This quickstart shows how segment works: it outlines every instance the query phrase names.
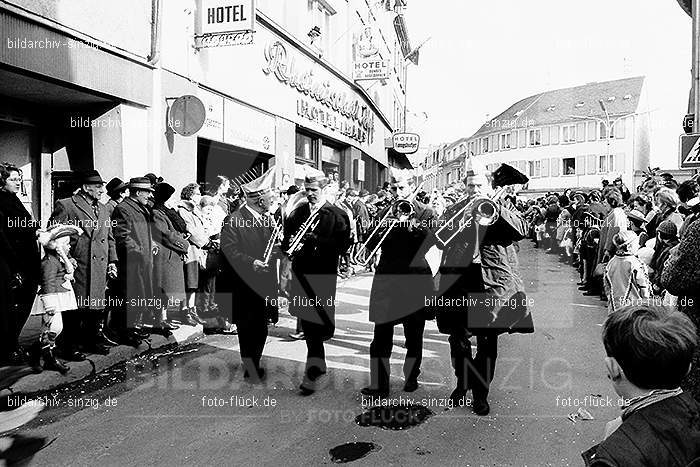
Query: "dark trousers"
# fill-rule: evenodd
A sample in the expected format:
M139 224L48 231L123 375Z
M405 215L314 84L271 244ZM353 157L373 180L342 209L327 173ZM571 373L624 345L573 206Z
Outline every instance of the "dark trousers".
M268 334L267 321L263 312L260 316L250 317L243 319L237 321L237 326L240 350L241 358L244 369L249 375L255 375L260 369L260 362Z
M316 379L323 373L327 372L327 367L325 359L324 336L326 332L326 327L318 323L304 320L300 320L302 329L304 333L307 347L307 359L305 369L304 379L302 384L308 388L312 388Z
M215 301L216 293L216 281L217 279L216 270L208 271L199 270L199 289L196 295L196 305L199 312L205 314L215 310L218 307Z
M454 330L449 337L452 363L457 379L457 388L464 390L472 389L474 399L486 399L495 369L498 348L497 335L477 335L477 346L476 357L472 356L471 344L467 330L462 327Z
M379 390L390 390L390 357L392 352L394 327L398 324L403 324L407 352L403 368L405 380L418 380L422 358L423 335L425 324L425 320L421 313L413 313L399 322L377 323L374 327L374 337L370 347L370 376L371 380L370 387Z
M0 324L2 327L0 330L0 358L6 357L19 348L18 341L22 330L30 315L37 287L35 283L28 284L28 279L22 286L10 291L8 299L8 308L0 311Z

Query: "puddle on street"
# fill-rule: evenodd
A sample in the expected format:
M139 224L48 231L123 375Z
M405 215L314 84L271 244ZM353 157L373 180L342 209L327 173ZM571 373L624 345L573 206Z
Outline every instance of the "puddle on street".
M425 421L434 414L430 409L418 404L412 405L402 405L373 407L361 414L357 416L355 420L358 425L363 427L372 426L378 427L387 430L405 430L419 425Z
M91 395L104 391L104 395L100 396L98 400L104 400L105 396L115 397L120 394L126 392L136 384L149 377L167 369L168 364L172 361L190 357L194 358L198 354L194 353L205 345L197 342L184 345L173 343L156 349L152 349L126 361L118 363L97 373L80 380L59 386L49 391L42 391L30 393L15 393L9 396L17 399L26 400L39 399L45 402L47 408L34 420L25 427L29 428L52 423L89 406L75 406L74 402L78 400L89 401L98 399Z
M365 457L371 453L379 450L382 448L374 443L366 442L355 442L351 443L348 443L332 448L329 452L331 456L331 461L334 463L348 463Z

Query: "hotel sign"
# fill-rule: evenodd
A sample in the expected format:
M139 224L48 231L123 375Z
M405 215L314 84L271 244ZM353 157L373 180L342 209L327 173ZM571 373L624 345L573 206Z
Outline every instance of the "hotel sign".
M380 35L375 27L369 26L365 26L356 37L355 42L355 59L353 63L353 78L355 81L366 80L381 80L390 78L390 60L382 59L379 52Z
M420 140L419 135L411 133L397 133L392 137L393 145L393 149L402 154L413 154L417 152L419 148Z
M256 13L254 0L237 0L233 1L221 0L201 0L201 8L197 8L197 33L195 37L195 46L199 48L252 44L255 30L255 19Z

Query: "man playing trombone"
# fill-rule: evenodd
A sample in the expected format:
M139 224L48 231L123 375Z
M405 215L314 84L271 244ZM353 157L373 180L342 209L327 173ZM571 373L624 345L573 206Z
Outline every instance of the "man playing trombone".
M265 372L259 365L268 333L267 318L277 305L278 292L276 269L271 261L276 235L274 219L270 212L276 208L275 200L276 195L272 189L273 168L260 177L241 186L246 195L244 205L225 219L221 234L221 249L224 259L221 283L228 294L221 294L220 300L221 304L232 310L232 321L237 325L241 357L244 369L244 376L257 383L264 378Z
M363 250L369 250L368 257L372 257L374 252L381 246L381 255L373 281L370 298L369 318L374 324L374 338L370 347L370 386L362 389L362 395L386 397L390 390L390 357L392 352L394 327L399 324L403 325L407 352L403 368L405 380L404 391L413 393L418 387L418 379L422 357L423 334L425 325L424 309L427 297L433 293L433 279L425 255L433 243L428 231L429 224L433 217L432 209L414 199L420 187L412 190L407 173L397 172L394 176L392 190L396 195L395 201L380 214L380 223L366 240Z
M307 396L315 392L316 382L327 370L325 359L324 341L333 337L335 330L335 300L339 257L345 253L350 245L350 230L349 219L346 213L326 200L324 194L324 188L328 183L328 179L320 172L309 172L305 178L305 190L308 203L300 204L285 221L284 226L285 237L282 244L283 250L292 258L292 280L289 301L289 313L300 319L307 347L307 359L303 381L300 387L301 395Z
M456 405L465 404L467 390L472 389L473 401L472 410L478 415L487 415L490 410L487 397L495 369L499 334L516 332L529 333L534 332L531 317L527 309L523 285L517 269L517 255L514 243L527 235L528 225L505 195L510 193L508 186L525 183L527 178L515 169L504 164L494 174L494 184L500 187L496 194L489 188L484 166L472 157L467 161L467 175L464 181L467 195L446 212L445 217L452 220L456 210L464 209L464 217L454 225L448 241L439 241L445 236L438 232L438 243L444 251L441 267L438 295L443 301L436 309L439 332L449 335L451 358L458 384L450 397ZM476 336L477 342L476 356L472 356L470 336Z

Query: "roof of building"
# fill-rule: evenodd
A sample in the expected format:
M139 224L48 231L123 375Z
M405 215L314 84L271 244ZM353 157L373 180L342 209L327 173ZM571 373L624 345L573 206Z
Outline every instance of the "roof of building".
M504 112L487 122L476 132L469 139L496 131L569 122L575 120L572 116L592 117L605 118L605 112L598 101L602 100L610 116L618 116L636 112L639 106L642 89L645 77L642 76L611 81L590 83L585 85L570 88L548 91L528 97L514 104Z

